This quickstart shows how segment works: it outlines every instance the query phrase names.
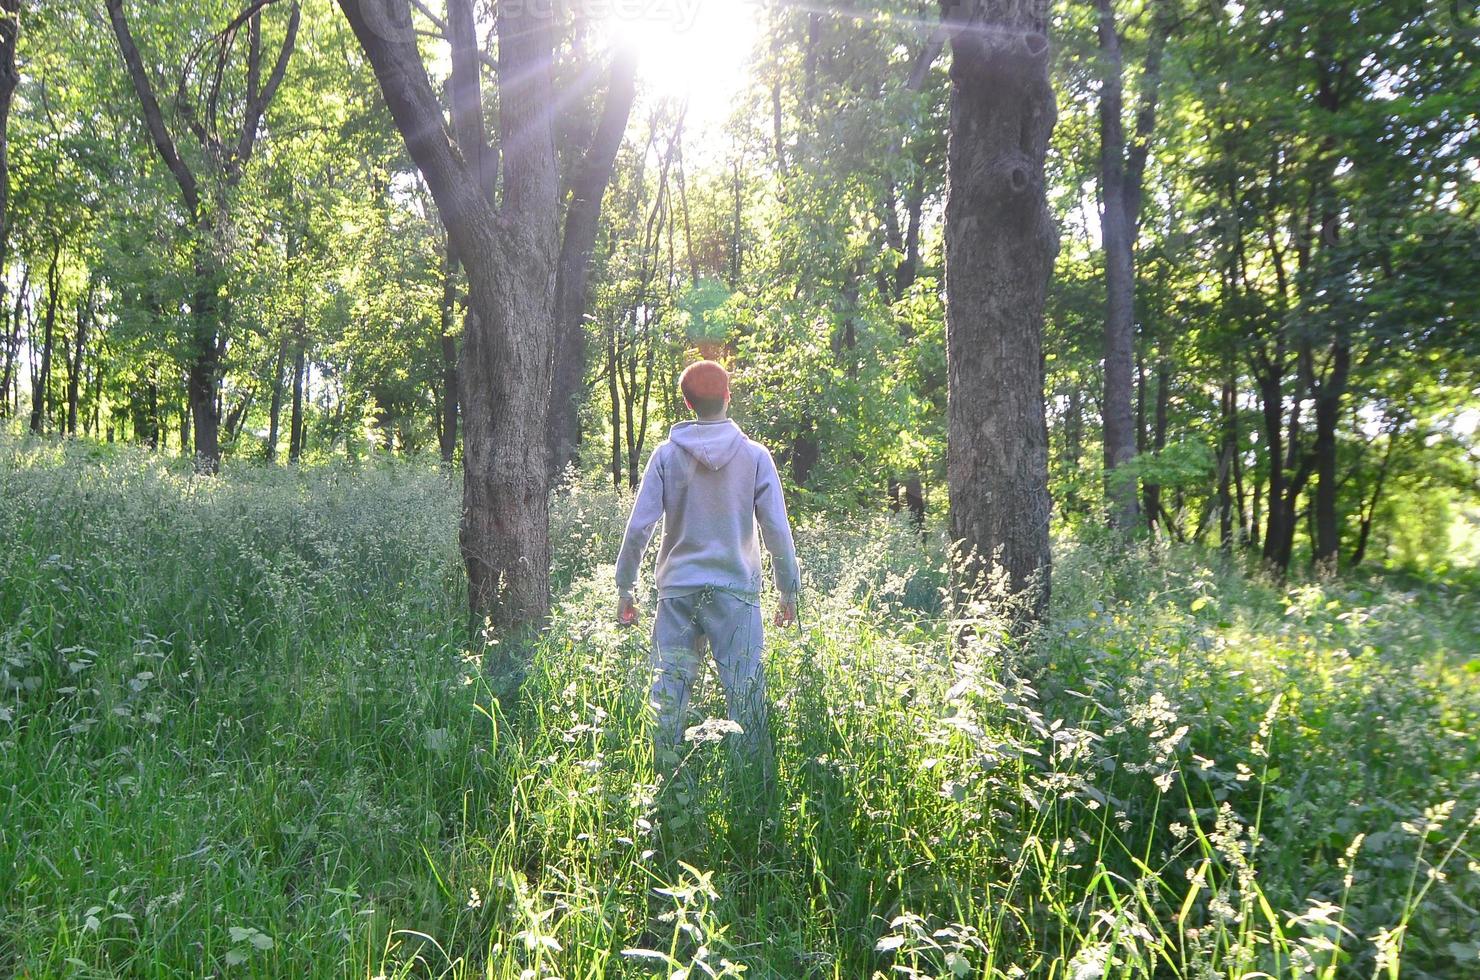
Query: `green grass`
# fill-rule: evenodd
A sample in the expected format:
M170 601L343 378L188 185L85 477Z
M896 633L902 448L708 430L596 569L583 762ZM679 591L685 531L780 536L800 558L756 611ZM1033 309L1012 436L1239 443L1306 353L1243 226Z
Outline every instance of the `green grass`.
M458 494L437 469L406 464L273 470L238 466L209 481L144 453L7 441L0 444L0 971L21 976L630 977L1000 977L1480 976L1480 874L1472 830L1480 797L1480 601L1466 583L1372 578L1275 586L1207 552L1115 547L1092 532L1056 541L1054 625L1030 651L1001 644L994 609L949 610L942 548L881 516L813 524L799 532L809 583L801 630L773 634L768 666L780 780L769 800L717 743L697 741L671 786L657 776L644 734L645 638L612 624L611 564L626 511L615 494L579 489L555 505L559 610L535 645L525 686L500 707L479 668L490 650L467 639L455 542ZM697 696L695 721L723 710L712 675ZM979 618L969 641L953 620Z

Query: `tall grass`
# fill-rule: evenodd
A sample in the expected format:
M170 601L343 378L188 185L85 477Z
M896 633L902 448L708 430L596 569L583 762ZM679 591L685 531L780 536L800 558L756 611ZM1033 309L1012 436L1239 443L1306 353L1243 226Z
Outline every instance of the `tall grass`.
M1480 973L1480 877L1472 830L1480 801L1475 593L1441 584L1338 580L1279 587L1205 552L1116 547L1091 535L1057 541L1054 626L1028 651L996 641L995 605L960 610L945 600L945 549L880 516L816 523L799 531L808 580L801 630L772 633L768 668L779 776L772 794L728 758L718 685L702 680L679 778L659 775L644 734L645 636L613 625L611 571L626 501L582 488L555 501L559 610L531 650L532 670L518 696L495 700L480 668L498 637L467 638L455 544L458 492L434 466L235 468L204 482L144 453L4 442L0 460L0 974L29 976L692 977L1014 977L1468 976Z

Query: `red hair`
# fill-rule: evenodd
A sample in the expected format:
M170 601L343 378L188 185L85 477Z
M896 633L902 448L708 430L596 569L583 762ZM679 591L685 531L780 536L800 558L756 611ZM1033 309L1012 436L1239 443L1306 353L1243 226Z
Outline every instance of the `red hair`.
M702 360L688 366L682 373L679 380L681 392L689 405L705 414L712 413L722 407L729 394L729 374L723 366L713 360Z

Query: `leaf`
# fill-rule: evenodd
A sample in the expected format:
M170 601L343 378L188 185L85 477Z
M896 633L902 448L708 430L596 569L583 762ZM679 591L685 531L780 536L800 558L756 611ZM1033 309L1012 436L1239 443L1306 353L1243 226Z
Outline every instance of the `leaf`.
M901 936L888 936L879 940L875 946L875 951L883 953L892 952L900 948L905 943L905 937Z
M1212 597L1204 595L1197 598L1191 604L1191 611L1195 613L1204 608L1212 602Z
M227 952L224 958L227 965L234 966L239 965L247 961L248 955L245 951L238 949L234 949Z

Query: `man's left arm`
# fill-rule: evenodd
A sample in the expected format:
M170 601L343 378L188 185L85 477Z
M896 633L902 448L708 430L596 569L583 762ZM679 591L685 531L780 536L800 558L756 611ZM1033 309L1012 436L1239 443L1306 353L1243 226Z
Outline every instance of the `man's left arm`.
M763 541L771 555L776 585L781 595L781 605L776 619L779 626L795 620L797 597L800 590L800 572L779 475L769 451L762 448L761 457L758 461L755 500L755 512Z

